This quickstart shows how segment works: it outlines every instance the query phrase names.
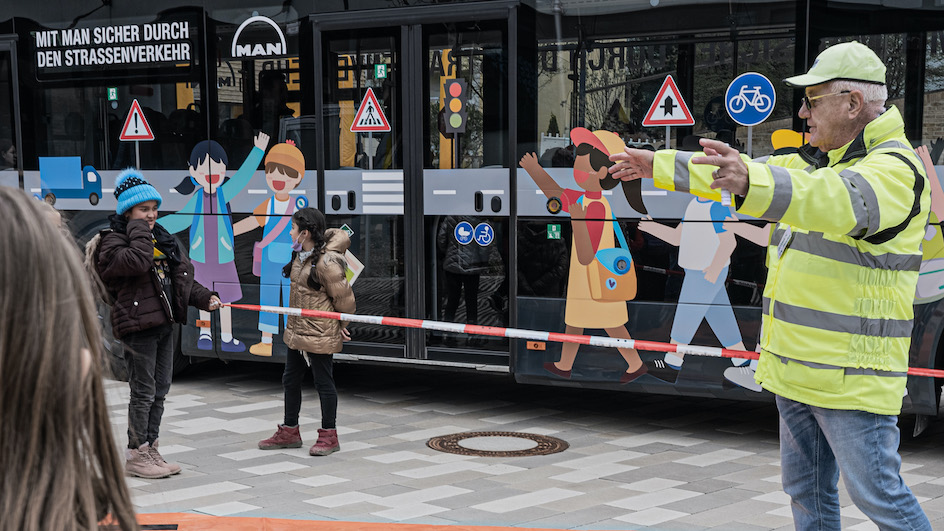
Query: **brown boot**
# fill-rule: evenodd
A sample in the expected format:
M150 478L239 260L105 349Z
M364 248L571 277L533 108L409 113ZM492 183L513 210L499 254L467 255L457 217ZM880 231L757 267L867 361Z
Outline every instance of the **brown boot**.
M166 462L158 450L159 445L158 440L155 440L153 444L149 448L149 453L155 462L159 465L169 470L172 475L179 474L182 469L178 464Z
M326 456L339 450L340 448L336 429L318 429L319 435L317 442L310 448L309 454L312 456Z
M160 465L151 457L149 444L145 443L138 448L129 450L129 456L126 462L126 472L128 475L135 476L147 479L156 479L169 477L172 473L167 469Z
M300 428L297 426L293 428L280 424L276 432L273 436L258 443L259 449L265 450L287 448L298 448L302 446L302 440L300 436Z

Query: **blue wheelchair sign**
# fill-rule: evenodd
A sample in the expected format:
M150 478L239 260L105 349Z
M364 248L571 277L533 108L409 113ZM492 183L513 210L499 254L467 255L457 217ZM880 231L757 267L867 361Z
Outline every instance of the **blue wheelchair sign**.
M481 246L488 246L493 240L495 235L492 227L487 223L479 223L474 230L474 236L477 243Z
M457 242L463 245L467 245L473 240L473 227L468 221L461 221L455 226L454 235Z
M753 126L761 123L768 118L773 111L776 101L776 93L770 80L758 73L748 72L741 75L734 79L728 87L725 96L725 107L730 117L739 124L745 126Z

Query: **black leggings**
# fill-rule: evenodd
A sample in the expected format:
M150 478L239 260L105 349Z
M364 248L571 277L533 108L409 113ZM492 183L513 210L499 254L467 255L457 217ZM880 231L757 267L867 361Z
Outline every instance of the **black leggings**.
M315 386L319 396L321 407L323 429L335 429L338 402L337 393L332 370L333 354L307 354L311 364L310 369L314 376ZM294 426L298 424L302 396L301 385L305 374L309 368L300 352L289 347L282 380L284 393L284 424L288 426Z

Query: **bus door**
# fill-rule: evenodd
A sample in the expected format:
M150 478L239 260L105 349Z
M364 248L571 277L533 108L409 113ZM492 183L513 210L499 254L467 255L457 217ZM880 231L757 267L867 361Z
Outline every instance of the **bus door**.
M18 156L21 144L19 122L18 84L17 78L15 40L0 35L0 186L23 187L22 174L22 168Z
M319 163L323 180L322 204L330 227L342 227L351 237L350 260L358 313L498 326L506 326L509 288L507 280L510 200L508 143L507 20L464 24L435 22L446 17L438 10L425 10L433 20L415 20L416 24L389 26L389 16L379 11L317 18L314 33L320 83L323 151ZM354 356L427 360L439 364L508 365L508 340L355 323L350 326L353 338L343 351ZM459 126L446 133L445 88L451 79L464 81L454 114Z

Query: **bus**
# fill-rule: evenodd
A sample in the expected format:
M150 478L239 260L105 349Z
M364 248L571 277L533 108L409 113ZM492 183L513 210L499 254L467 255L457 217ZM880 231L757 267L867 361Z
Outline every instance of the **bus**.
M348 231L357 313L560 332L568 319L592 335L625 334L643 340L754 350L758 341L768 230L764 222L737 215L724 206L653 188L650 182L583 194L574 175L574 139L606 145L692 148L700 137L719 138L756 158L803 144L799 93L779 81L807 68L820 50L836 42L858 40L873 48L888 65L890 102L903 111L908 137L926 147L939 186L944 138L944 10L928 3L864 3L839 0L646 1L566 0L272 2L237 4L215 0L106 3L94 9L70 2L40 3L10 0L0 17L0 182L55 203L80 245L107 226L115 207L113 178L125 167L138 166L164 197L160 220L178 236L226 302L284 306L286 286L272 266L286 260L286 216L305 205L322 209L330 226ZM509 373L520 383L747 400L771 400L753 381L751 360L640 353L649 374L626 376L637 358L616 349L354 323L339 361ZM285 354L279 316L236 308L210 314L193 313L179 332L177 365L204 358L280 362ZM910 366L941 369L944 322L941 225L943 213L934 210L917 297ZM570 254L574 236L563 202L605 204L600 233L610 252L594 265L576 268ZM742 127L726 111L725 90L734 78L750 71L773 81L770 115L759 125ZM911 377L903 404L919 431L938 413L941 379ZM663 115L688 112L693 125L644 126L657 102ZM267 175L265 160L274 153L298 175ZM670 107L661 95L669 78L675 90ZM127 133L145 124L153 139ZM596 297L608 306L581 304Z

